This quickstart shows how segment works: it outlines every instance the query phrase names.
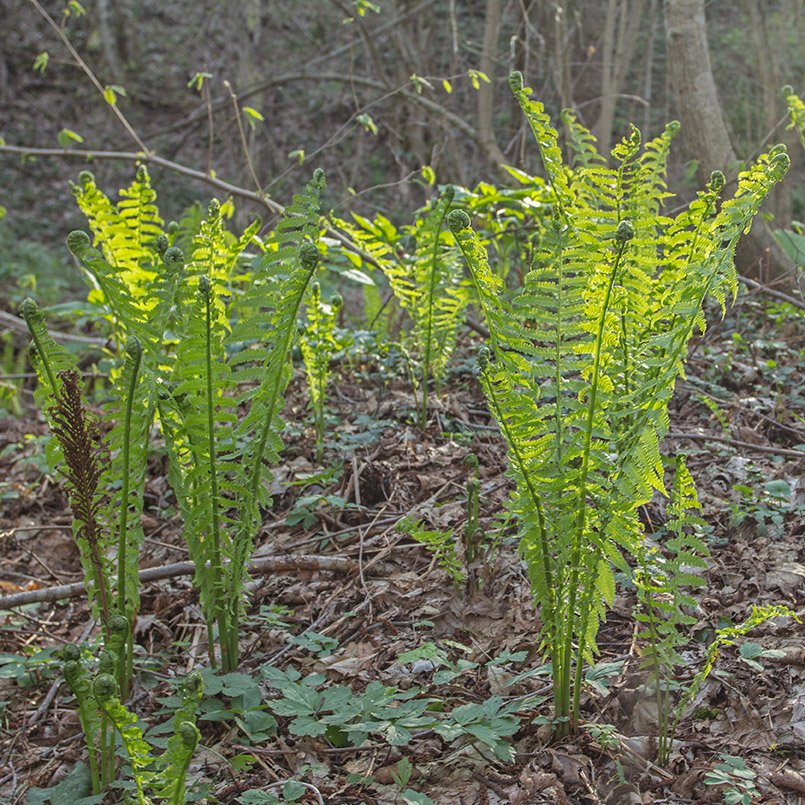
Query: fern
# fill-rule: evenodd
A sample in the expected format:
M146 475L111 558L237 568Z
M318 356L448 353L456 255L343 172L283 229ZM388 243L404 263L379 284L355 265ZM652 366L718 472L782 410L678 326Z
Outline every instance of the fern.
M168 741L166 750L159 759L160 770L154 783L153 787L158 796L166 800L172 805L182 805L185 801L185 780L191 759L200 739L200 734L195 724L196 712L203 696L203 680L199 671L192 671L182 685L181 705L174 714L173 723L173 733Z
M466 577L456 553L456 547L453 535L450 531L428 530L424 528L421 520L407 518L397 523L397 530L409 535L417 542L424 545L433 555L438 565L450 578L457 590L466 581Z
M136 716L123 705L117 695L117 685L113 676L107 673L101 673L93 682L93 692L99 707L109 719L120 736L131 766L133 779L136 786L138 805L148 805L149 801L146 797L145 790L155 774L147 768L153 763L150 747L143 737L142 731L138 725Z
M269 503L264 491L270 478L265 462L276 463L280 448L282 394L292 374L287 358L297 332L297 320L308 285L318 263L318 248L309 241L319 237L318 198L324 186L323 173L317 172L307 189L290 204L246 290L238 297L232 295L231 276L239 254L256 232L256 223L236 242L227 244L218 204L211 205L209 218L201 225L191 260L184 266L184 286L178 296L178 304L185 309L183 334L162 401L160 417L171 460L170 481L180 501L189 547L196 566L196 578L207 617L218 621L223 669L232 670L237 666L237 631L246 566L260 518L260 506ZM246 405L247 411L239 420L237 407ZM276 278L279 271L287 272L284 279ZM188 298L194 285L195 299Z
M92 696L92 687L89 674L81 663L81 651L74 645L68 643L63 652L63 673L65 680L76 698L79 717L87 748L93 793L100 794L101 786L95 738L97 732L100 727L100 718Z
M312 292L307 311L307 325L301 337L301 348L305 365L314 417L317 449L317 460L321 462L325 426L324 417L324 401L331 357L337 346L334 335L335 322L342 305L341 296L335 295L330 303L322 301L319 283L313 283Z
M142 347L136 336L130 336L126 344L126 358L115 387L116 402L107 406L105 418L111 425L106 443L112 457L99 483L110 491L106 517L112 541L117 543L117 591L116 609L131 625L135 622L139 608L139 558L144 539L141 520L149 433L154 414L155 398L152 375L143 371L142 362L143 354ZM120 651L121 663L120 683L123 697L127 699L129 682L132 672L133 637L129 633L128 648Z
M796 130L803 148L805 148L805 104L799 96L794 91L790 85L786 85L783 90L788 109L790 122L788 129L792 128Z
M427 418L428 384L432 376L438 391L455 344L457 329L469 300L453 238L443 224L454 198L454 188L448 185L442 194L409 229L408 233L416 242L415 254L407 255L401 250L400 234L387 219L379 215L372 222L353 213L357 228L342 221L338 222L383 271L399 304L409 315L413 323L409 344L403 345L411 355L413 351L420 357L422 396L420 407L420 427L425 428Z
M638 551L638 566L634 576L641 610L636 615L638 621L647 625L641 637L649 642L642 663L651 668L657 702L659 723L658 755L660 763L667 764L675 738L671 720L671 674L683 661L677 649L689 641L683 630L696 623L696 618L686 613L684 608L694 608L697 602L686 588L703 586L706 581L693 571L706 569L709 551L706 545L695 533L706 523L695 513L701 510L693 480L685 464L684 456L679 454L669 503L667 527L670 537L663 543L664 553L658 546L642 545Z
M79 547L90 603L97 600L97 613L107 629L111 611L109 573L107 553L110 546L108 534L103 527L103 495L99 483L107 457L102 442L98 424L88 413L81 394L79 373L73 370L59 372L61 388L56 398L56 403L47 410L52 431L61 446L63 464L59 469L64 478L73 515L73 535Z
M664 492L659 444L668 429L667 405L683 366L690 335L704 326L702 303L709 292L723 305L736 286L732 255L737 238L750 222L762 199L787 170L786 157L775 149L740 177L738 192L717 211L714 203L724 182L718 175L688 210L672 219L662 214L665 185L665 164L676 123L643 149L637 129L613 148L611 169L592 153L592 139L571 114L565 116L577 154L572 170L563 163L557 135L541 104L532 100L518 73L509 82L538 142L549 185L553 189L555 212L521 291L509 304L503 298L503 282L491 269L484 249L471 229L469 217L460 210L450 213L448 223L468 264L490 334L490 352L479 355L480 380L508 446L510 471L517 485L510 506L520 521L520 548L529 565L532 590L541 612L543 643L553 666L557 730L564 733L577 719L584 664L596 654L596 633L615 595L614 566L628 573L625 555L636 555L643 540L636 510L657 490Z

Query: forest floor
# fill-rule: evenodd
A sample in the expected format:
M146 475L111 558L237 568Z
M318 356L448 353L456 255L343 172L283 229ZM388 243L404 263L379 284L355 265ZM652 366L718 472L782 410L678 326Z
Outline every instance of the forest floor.
M504 447L472 372L473 337L466 334L440 402L434 402L427 431L418 429L412 386L373 358L341 364L331 383L329 444L318 464L301 370L288 390L286 448L275 474L275 501L258 536L248 617L242 625L240 673L218 681L207 671L200 745L191 763L189 798L220 803L269 802L288 780L302 780L308 787L285 788L288 801L342 803L421 802L415 791L443 805L559 803L801 802L805 794L805 633L789 618L774 618L721 652L714 670L684 712L669 765L656 764L658 712L642 661L634 589L624 579L598 640L600 655L584 686L581 728L569 739L550 741L550 683L538 649L539 628L524 563L517 557L514 525L506 521L504 504L510 490ZM800 313L782 313L761 297L744 295L722 322L715 313L706 337L697 341L672 403L668 456L684 451L698 488L711 552L705 586L692 591L699 604L676 678L683 691L700 667L717 629L742 622L755 604L783 604L800 613L805 606L805 459L793 448L805 446L805 333ZM84 596L0 612L0 802L22 803L29 787L56 787L87 754L71 693L62 683L58 651L65 643L97 640ZM0 424L0 595L82 581L66 495L43 459L45 425L32 407ZM496 723L514 751L513 762L502 761L481 741L444 737L432 729L374 731L357 747L350 745L338 725L338 705L322 697L311 716L331 715L327 734L306 735L287 708L271 708L301 674L308 691L344 686L353 702L365 702L370 683L381 683L393 708L427 698L434 718L465 704L485 704L509 715ZM136 635L135 685L128 705L150 726L169 720L164 701L188 670L209 666L206 629L189 575L177 575L144 585ZM395 526L406 515L422 520L428 529L460 533L466 518L467 453L480 459L481 519L490 551L467 569L469 581L455 586L424 546ZM145 546L140 567L158 567L188 560L162 458L157 451L152 458L146 486ZM666 505L659 497L642 512L649 534L664 523ZM704 778L730 755L719 786ZM60 805L72 802L63 786L53 796ZM34 791L29 802L48 802L47 795Z

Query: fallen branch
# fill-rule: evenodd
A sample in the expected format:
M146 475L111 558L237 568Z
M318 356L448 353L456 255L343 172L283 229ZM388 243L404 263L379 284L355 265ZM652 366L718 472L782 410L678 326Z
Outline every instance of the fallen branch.
M750 288L787 303L797 308L805 310L805 300L793 296L752 279L740 275L739 280Z
M68 333L52 330L48 330L49 335L58 342L65 342L69 341L78 342L102 348L108 344L108 340L103 338L97 338L76 334ZM4 311L0 311L0 325L20 334L29 335L29 331L23 319Z
M340 557L322 556L303 556L285 555L254 558L250 568L255 572L265 574L295 572L315 572L326 571L345 574L358 572L358 562ZM86 595L86 588L83 582L78 583L16 593L0 598L0 611L35 603L52 602ZM191 576L195 574L195 564L191 562L181 562L164 566L146 569L139 572L139 582L143 583L181 576Z
M666 438L672 438L687 439L706 442L711 441L725 444L732 447L739 447L750 450L763 453L800 458L805 458L805 450L796 450L772 446L754 444L729 438L708 434L673 432L666 433Z

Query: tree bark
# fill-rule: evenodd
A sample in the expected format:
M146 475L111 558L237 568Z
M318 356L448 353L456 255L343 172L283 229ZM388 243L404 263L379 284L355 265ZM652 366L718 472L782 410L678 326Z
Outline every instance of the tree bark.
M496 141L493 122L494 116L494 92L498 34L501 15L501 0L487 0L486 6L484 32L480 63L480 71L488 77L489 83L481 80L478 91L478 127L481 145L488 160L496 168L506 161Z
M691 156L699 160L697 175L700 186L705 186L713 170L721 170L730 182L737 177L737 158L733 149L722 113L711 68L704 9L704 0L664 0L664 4L669 71L685 142ZM764 280L793 281L794 264L778 245L769 227L758 217L749 232L741 238L736 253L736 263L740 273Z

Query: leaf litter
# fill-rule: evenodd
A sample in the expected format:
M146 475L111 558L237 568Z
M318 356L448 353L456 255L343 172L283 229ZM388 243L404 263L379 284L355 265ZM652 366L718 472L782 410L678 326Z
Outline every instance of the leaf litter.
M309 557L305 562L268 565L253 577L243 640L243 692L258 698L255 710L201 722L204 747L191 766L191 778L208 786L210 801L248 802L248 792L300 776L330 803L400 803L400 763L412 767L404 788L441 803L671 803L720 801L727 786L708 785L706 775L726 756L743 756L765 802L795 802L805 790L805 636L800 625L776 618L722 651L714 671L685 710L668 768L655 765L657 713L632 615L634 590L625 578L597 640L601 653L583 694L584 723L575 737L550 744L549 676L540 659L539 624L504 505L509 491L504 444L492 425L480 390L471 375L456 373L433 406L428 430L418 430L414 394L403 380L379 378L372 384L342 368L329 399L331 445L318 466L300 373L289 389L287 419L293 424L254 554L261 558ZM698 343L671 407L672 426L665 453L685 451L704 506L712 554L705 587L697 589L695 618L679 682L684 688L703 662L705 649L721 625L741 622L753 604L780 603L802 613L805 585L803 460L787 454L805 443L805 399L800 394L804 364L796 348L777 349L771 368L757 302L748 299ZM82 754L81 730L49 653L88 637L86 599L78 597L3 612L0 652L0 770L0 799L21 803L28 787L49 787L65 781ZM30 411L0 427L0 591L2 595L78 581L82 576L65 495L42 461L44 429L39 416ZM527 699L502 741L511 742L513 758L503 760L484 743L412 725L406 736L370 731L359 748L343 741L337 706L320 708L310 722L313 733L330 712L333 729L309 735L294 733L282 705L294 687L276 688L268 668L319 681L317 696L363 702L375 686L401 694L389 702L396 712L423 697L442 710ZM156 714L171 679L208 665L205 629L190 578L179 575L144 585L136 634L141 669L131 704L145 721ZM458 589L427 549L396 526L413 515L431 529L459 535L466 518L466 454L479 456L480 524L495 546ZM164 460L157 452L149 461L142 570L187 560ZM653 502L643 514L649 532L664 521L662 506ZM329 568L323 557L349 559L351 572ZM744 328L743 353L730 333ZM308 789L300 801L316 801Z

